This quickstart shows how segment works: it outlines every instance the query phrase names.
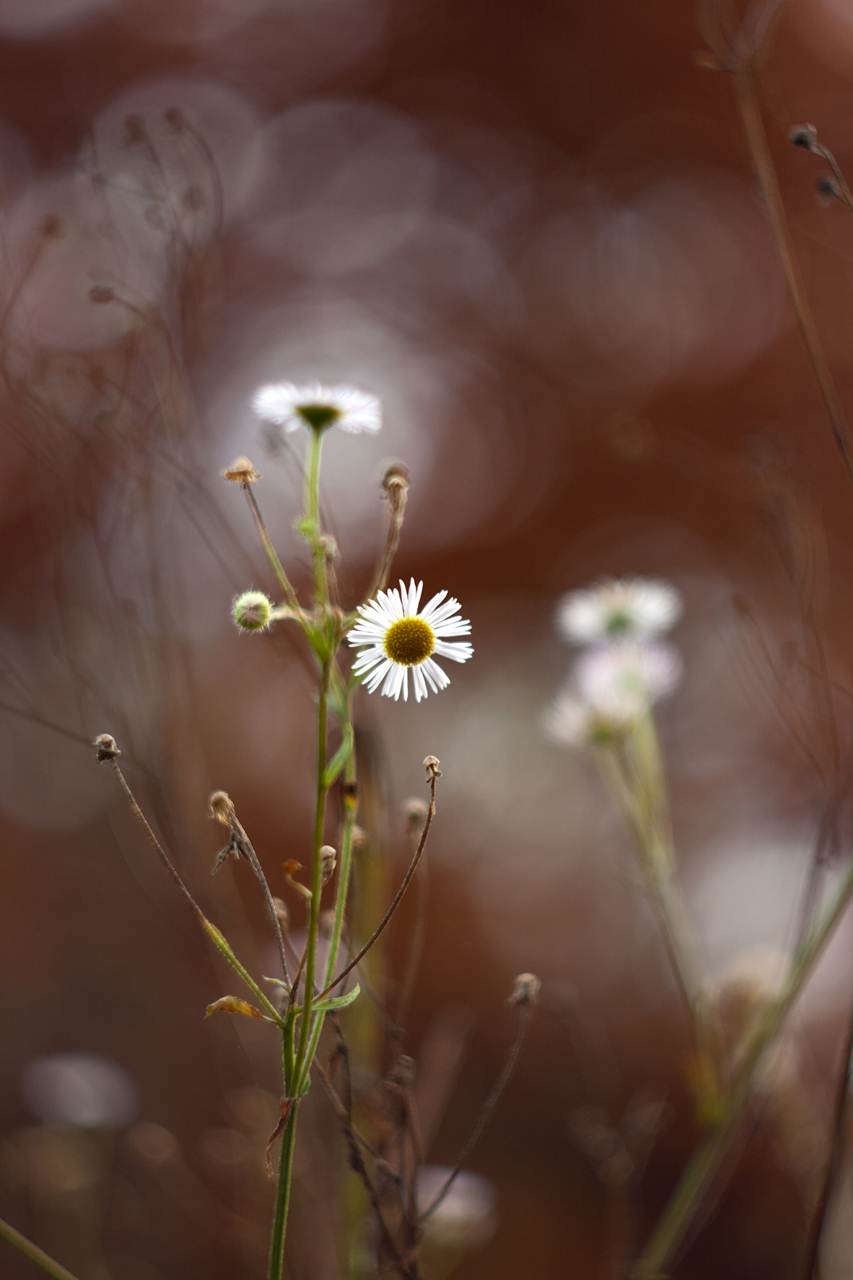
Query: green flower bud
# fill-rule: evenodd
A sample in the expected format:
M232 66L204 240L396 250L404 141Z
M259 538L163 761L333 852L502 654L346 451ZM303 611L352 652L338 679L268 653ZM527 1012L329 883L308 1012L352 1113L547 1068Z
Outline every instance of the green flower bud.
M232 608L232 617L235 623L239 628L249 631L258 631L266 629L270 624L272 613L272 602L263 592L255 590L249 590L235 598Z

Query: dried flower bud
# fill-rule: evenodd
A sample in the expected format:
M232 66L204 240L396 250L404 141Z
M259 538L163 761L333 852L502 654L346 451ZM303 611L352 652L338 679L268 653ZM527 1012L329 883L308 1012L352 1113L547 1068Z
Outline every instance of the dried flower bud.
M419 832L425 823L428 815L429 808L425 801L420 798L414 797L406 800L403 806L403 810L407 828L410 833Z
M789 139L793 146L811 151L817 140L817 129L813 124L807 123L792 128L789 134Z
M319 849L319 854L321 861L321 869L322 883L325 885L331 878L335 871L337 856L335 848L329 845L324 845Z
M427 773L427 778L429 782L441 776L440 761L435 755L427 755L424 759L423 763Z
M106 734L100 734L94 739L93 744L96 749L96 757L98 762L104 762L113 760L120 756L121 752L117 745L116 741L112 735Z
M514 978L512 990L508 1002L512 1006L529 1006L537 1002L541 988L541 981L536 975L529 973L521 973Z
M406 506L410 479L408 470L402 463L393 463L386 471L382 481L382 488L392 507L400 515Z
M253 484L260 479L260 474L255 468L251 460L244 456L239 456L221 473L224 479L245 485Z
M228 794L222 790L216 790L209 796L209 816L226 827L230 827L236 813L234 804Z
M251 590L243 593L235 598L232 607L232 617L236 625L243 630L252 631L259 631L264 630L270 625L273 607L271 601L262 591Z

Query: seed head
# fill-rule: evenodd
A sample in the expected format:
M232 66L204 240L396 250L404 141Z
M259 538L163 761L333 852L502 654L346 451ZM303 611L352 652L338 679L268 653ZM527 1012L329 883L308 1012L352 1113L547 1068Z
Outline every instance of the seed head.
M260 479L260 474L255 468L251 460L244 456L239 456L221 473L224 479L244 485L252 485Z
M515 1006L528 1006L533 1005L537 1002L541 988L541 981L536 975L529 973L521 973L514 978L512 990L508 1000L509 1004Z
M229 795L224 790L217 790L210 794L209 803L209 816L224 826L230 827L236 813L235 807Z
M121 752L117 745L116 741L112 735L106 734L100 734L94 739L93 744L96 750L96 757L98 762L105 762L113 760L120 756Z

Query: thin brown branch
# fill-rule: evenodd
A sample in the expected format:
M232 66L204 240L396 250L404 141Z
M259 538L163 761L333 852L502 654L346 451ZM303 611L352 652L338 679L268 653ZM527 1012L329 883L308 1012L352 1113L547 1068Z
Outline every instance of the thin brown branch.
M376 943L395 913L408 888L420 862L435 813L437 780L440 775L439 763L435 756L427 756L425 762L428 775L428 782L430 797L427 815L421 835L414 853L400 884L383 916L367 940L338 974L319 995L318 999L324 998L359 965L364 957Z
M528 1031L536 994L519 995L512 998L518 1007L518 1019L516 1033L504 1064L492 1089L483 1104L471 1133L459 1152L452 1170L428 1206L420 1213L419 1220L420 1225L437 1210L449 1192L487 1128L517 1065ZM516 979L516 993L520 989ZM521 975L528 979L532 975Z

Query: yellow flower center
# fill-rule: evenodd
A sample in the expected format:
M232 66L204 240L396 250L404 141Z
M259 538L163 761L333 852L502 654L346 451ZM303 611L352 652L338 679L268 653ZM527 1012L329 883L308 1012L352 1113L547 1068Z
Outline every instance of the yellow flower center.
M405 617L394 622L385 633L384 644L386 654L394 662L401 665L412 666L420 664L431 655L435 647L435 635L430 625L420 617Z

